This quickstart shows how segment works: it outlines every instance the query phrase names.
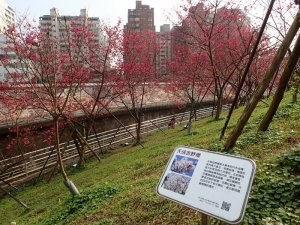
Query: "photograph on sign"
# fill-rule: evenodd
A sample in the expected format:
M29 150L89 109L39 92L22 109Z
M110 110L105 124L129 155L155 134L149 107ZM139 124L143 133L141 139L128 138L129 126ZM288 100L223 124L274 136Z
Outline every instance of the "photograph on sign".
M191 179L191 178L183 176L173 173L169 173L165 178L163 184L162 184L165 189L178 193L184 195L188 187L189 183Z
M245 158L204 150L186 147L182 146L175 149L168 163L157 187L157 193L162 196L179 203L195 209L201 212L232 224L238 224L243 218L255 172L255 164L252 160Z
M190 176L190 178L193 174L195 168L198 162L198 160L193 158L177 155L176 155L174 160L171 166L171 171L185 175Z

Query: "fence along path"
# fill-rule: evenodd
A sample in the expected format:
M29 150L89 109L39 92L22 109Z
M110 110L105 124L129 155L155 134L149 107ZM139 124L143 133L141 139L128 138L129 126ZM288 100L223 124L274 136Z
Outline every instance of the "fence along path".
M6 159L0 161L0 184L7 184L8 181L11 184L20 184L37 177L50 171L57 167L56 149L52 146L44 148L35 151L16 156ZM89 136L88 143L96 153L102 153L107 150L122 144L129 142L135 138L135 129L136 123L125 127L121 126L118 128L95 134ZM141 134L145 136L150 133L166 129L171 118L175 117L176 124L187 124L189 117L189 112L185 112L176 114L142 122ZM68 141L70 142L61 143L60 146L63 153L63 160L67 166L77 161L78 157L78 152L73 141ZM197 118L201 118L209 116L212 113L213 107L196 110ZM92 154L90 150L86 151L87 156ZM228 109L229 105L224 105L223 109Z

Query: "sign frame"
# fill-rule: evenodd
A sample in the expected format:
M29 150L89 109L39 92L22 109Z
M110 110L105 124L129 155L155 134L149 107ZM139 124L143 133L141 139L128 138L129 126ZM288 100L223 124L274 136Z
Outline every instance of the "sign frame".
M218 219L230 224L237 224L241 222L243 220L248 200L254 179L256 170L256 165L254 161L248 158L232 155L226 154L219 152L215 152L203 149L199 149L191 147L185 146L177 146L173 151L171 157L170 157L166 166L161 176L158 184L156 188L156 193L160 196L179 204L186 206L200 212L204 214ZM246 192L245 193L243 200L242 205L239 216L236 220L229 220L206 210L202 208L201 209L196 207L197 206L190 205L184 202L182 202L174 198L167 196L159 191L161 188L168 172L171 172L168 170L171 166L171 165L175 158L174 156L175 156L179 149L180 149L203 152L203 153L207 153L220 156L223 157L232 158L241 160L245 160L249 163L251 164L252 168L249 179ZM198 159L201 160L201 158Z

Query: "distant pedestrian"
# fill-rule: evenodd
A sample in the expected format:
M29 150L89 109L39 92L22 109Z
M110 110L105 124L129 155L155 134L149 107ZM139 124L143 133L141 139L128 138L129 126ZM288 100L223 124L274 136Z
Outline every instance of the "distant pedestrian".
M175 128L175 117L173 117L173 119L172 117L168 123L168 128Z

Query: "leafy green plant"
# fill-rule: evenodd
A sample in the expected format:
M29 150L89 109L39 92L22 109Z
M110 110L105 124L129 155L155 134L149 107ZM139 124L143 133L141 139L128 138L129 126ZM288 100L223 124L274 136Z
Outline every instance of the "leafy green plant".
M287 103L279 108L276 113L274 117L275 119L279 119L279 120L288 118L298 114L300 109L300 105L299 104L291 103Z
M103 202L107 199L112 197L116 194L121 191L121 187L120 187L116 185L106 185L106 186L94 188L78 195L73 198L68 200L63 204L63 208L52 216L47 222L46 224L57 224L63 222L65 223L73 220L75 215L82 214L86 213L97 208Z
M300 178L299 174L300 146L292 151L283 155L283 156L278 157L275 163L266 163L258 173L254 183L245 218L245 224L300 224Z
M300 146L297 146L294 150L294 151L287 153L284 154L278 158L278 166L283 167L287 169L289 173L300 176Z
M212 144L210 145L208 149L214 151L221 152L224 148L224 141L216 140L218 141L216 141Z
M262 132L250 132L241 137L237 142L237 147L239 148L243 148L247 146L256 144L260 143L269 147L271 146L280 144L283 139L286 135L286 133L278 129L269 129L268 131Z

